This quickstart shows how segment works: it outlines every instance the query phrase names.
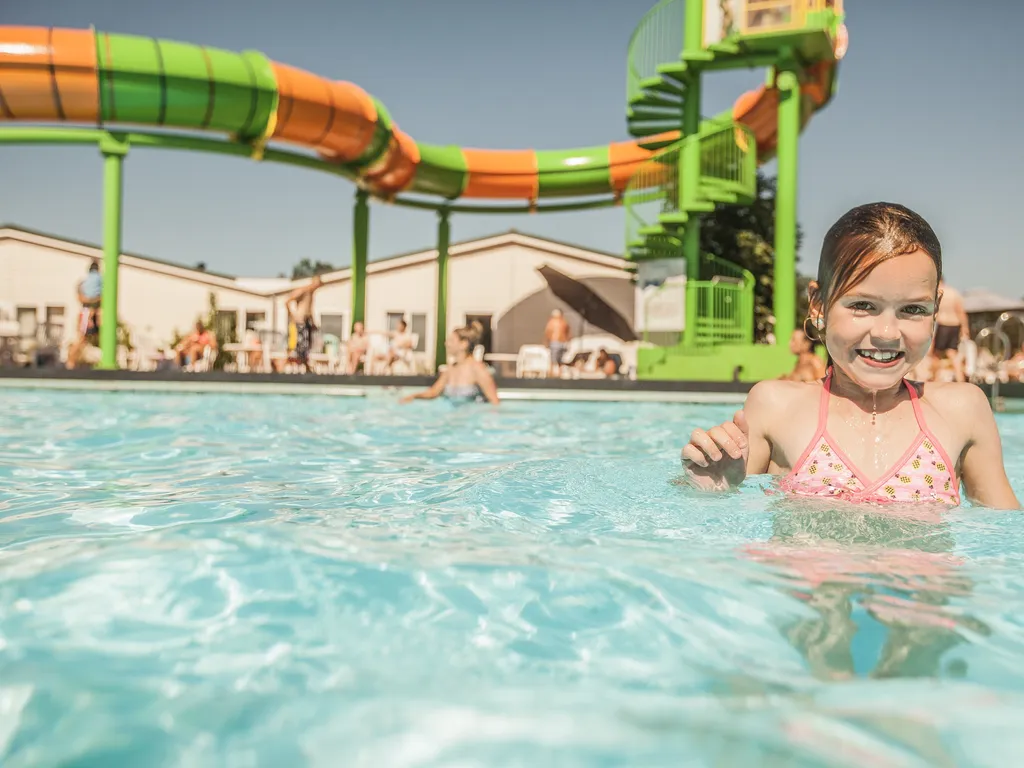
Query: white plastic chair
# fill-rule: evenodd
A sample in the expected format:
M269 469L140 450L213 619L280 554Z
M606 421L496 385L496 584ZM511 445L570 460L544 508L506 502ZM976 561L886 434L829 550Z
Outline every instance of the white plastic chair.
M363 370L366 375L376 375L380 373L384 365L380 358L385 358L389 350L388 337L380 333L372 332L368 334L369 341L364 358Z
M546 378L551 368L551 353L548 347L541 345L528 345L520 346L517 357L516 368L516 378L524 378L535 375L541 378Z
M186 371L191 372L207 372L212 370L213 364L217 357L218 353L211 347L204 347L203 354L200 359L186 366Z
M415 349L418 345L419 337L419 333L411 333L411 340L412 348L402 351L392 365L391 370L392 374L400 373L415 374L417 370L416 357Z

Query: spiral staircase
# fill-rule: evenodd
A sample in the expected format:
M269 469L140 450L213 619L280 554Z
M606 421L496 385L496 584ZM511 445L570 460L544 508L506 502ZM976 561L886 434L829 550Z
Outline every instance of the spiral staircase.
M727 0L719 4L725 29L722 41L703 46L702 35L684 37L687 18L687 0L660 0L641 21L631 39L628 52L627 93L627 123L630 134L655 153L632 177L622 197L626 215L626 258L636 262L689 257L685 299L687 310L685 342L674 348L661 348L663 356L708 355L721 345L753 345L754 317L754 279L750 272L711 254L698 254L692 241L688 250L684 246L688 224L723 204L751 204L757 195L758 145L751 128L732 120L732 112L710 119L696 113L687 118L687 97L694 89L699 103L702 72L745 66L773 66L783 48L807 54L805 60L820 58L822 51L807 49L818 39L813 35L834 22L841 9L840 0ZM766 29L766 13L774 20Z

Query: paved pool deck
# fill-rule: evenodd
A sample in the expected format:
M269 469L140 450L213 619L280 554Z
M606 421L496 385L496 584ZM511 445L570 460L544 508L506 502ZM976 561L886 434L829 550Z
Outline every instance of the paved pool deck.
M30 389L231 394L304 395L357 397L392 396L425 389L433 383L434 377L368 376L347 376L304 374L245 374L216 371L205 373L187 373L180 371L141 372L84 370L70 371L54 368L0 368L0 389ZM655 381L636 381L625 379L530 379L498 378L499 396L508 401L655 402L741 404L753 384L745 382ZM1001 409L1007 412L1024 412L1024 383L1000 385ZM984 386L987 396L992 388Z

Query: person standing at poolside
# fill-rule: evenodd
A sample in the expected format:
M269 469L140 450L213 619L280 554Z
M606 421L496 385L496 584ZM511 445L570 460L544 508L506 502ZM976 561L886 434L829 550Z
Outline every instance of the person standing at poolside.
M952 364L956 381L961 382L965 381L964 371L958 352L960 343L970 338L969 320L964 307L962 295L943 281L939 286L939 303L936 315L936 328L932 353L935 359L934 367L937 371L942 357L947 358Z
M545 329L545 342L551 352L551 371L553 375L559 375L561 371L562 361L571 338L571 333L569 325L560 309L556 308L552 311Z
M289 361L297 362L302 367L304 371L308 370L308 363L312 342L312 335L316 327L313 321L313 300L315 292L322 286L322 278L318 275L314 275L311 281L306 285L295 289L286 297L285 304L289 318L288 341Z
M98 259L93 259L90 265L86 276L79 283L77 289L77 296L81 306L78 325L78 336L68 350L66 368L75 369L86 346L97 341L99 332L99 317L102 292L102 278Z

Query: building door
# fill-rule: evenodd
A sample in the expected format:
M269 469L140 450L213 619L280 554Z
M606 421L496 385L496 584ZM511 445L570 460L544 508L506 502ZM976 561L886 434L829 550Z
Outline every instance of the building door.
M484 347L485 355L492 352L492 314L466 314L466 327L475 321L479 322L483 328L479 343Z

